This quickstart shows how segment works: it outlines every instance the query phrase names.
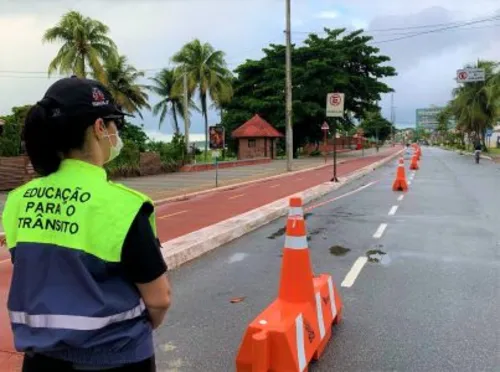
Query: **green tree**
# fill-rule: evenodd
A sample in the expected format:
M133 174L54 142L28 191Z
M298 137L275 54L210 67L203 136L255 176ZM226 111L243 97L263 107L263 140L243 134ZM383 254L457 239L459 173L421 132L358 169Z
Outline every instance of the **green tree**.
M109 28L104 24L99 21L84 16L80 13L75 11L71 11L63 15L61 19L57 25L47 30L42 38L43 42L54 42L59 41L63 43L56 56L50 64L48 69L49 75L58 70L62 74L74 74L80 77L86 77L89 69L93 71L97 78L104 83L106 82L106 74L102 64L116 53L116 46L112 39L108 36Z
M436 129L437 133L439 134L441 142L444 142L448 140L450 126L453 115L451 108L451 106L447 105L437 116L438 125Z
M147 135L143 130L144 126L137 126L133 124L126 121L123 127L120 131L120 135L124 141L127 141L134 144L138 148L140 152L145 152L147 148L147 143L149 139Z
M219 50L215 50L209 43L201 43L197 38L195 40L185 45L178 53L173 56L172 60L179 65L179 71L188 75L188 89L191 96L198 89L201 108L205 123L205 159L206 161L208 150L208 117L207 113L208 109L207 102L208 96L220 100L230 88L229 72L226 65L223 52ZM182 85L182 79L178 79L178 85Z
M112 55L104 63L104 69L106 73L106 77L107 85L117 104L125 111L129 113L136 113L143 119L141 109L145 108L150 109L148 101L148 96L145 90L147 88L136 81L144 76L144 72L139 71L128 63L126 56ZM94 74L94 78L98 78L98 75Z
M476 65L468 65L464 67L475 67L485 69L486 81L482 82L465 83L458 88L454 89L452 101L448 104L448 109L457 120L457 129L461 131L464 135L468 135L472 138L480 139L484 147L485 143L485 133L486 129L491 128L495 125L500 116L499 108L500 100L500 73L499 71L500 63L493 61L482 61L480 59Z
M174 134L179 135L180 133L180 128L178 118L179 114L185 122L184 113L184 102L182 94L180 90L176 85L176 81L183 78L177 74L175 70L171 69L163 69L154 77L149 79L154 83L148 86L148 89L160 97L160 101L153 106L153 114L156 116L160 115L158 127L160 128L166 117L169 112L173 119L173 126ZM189 98L189 109L199 110L198 109L190 97Z
M21 134L25 119L28 112L32 106L30 105L24 105L26 106L14 107L12 109L12 113L4 117L0 117L5 123L2 134L0 136L0 156L19 156L23 151Z
M361 30L345 34L345 29L325 29L325 36L310 34L301 47L293 46L292 57L294 152L305 143L321 141L323 134L320 128L326 116L325 110L327 93L336 91L346 93L345 109L347 114L343 120L328 120L331 126L335 122L339 130L348 131L353 127L354 120L362 120L366 113L377 109L375 102L381 98L381 94L389 93L393 90L380 80L384 78L397 75L393 67L385 65L390 59L380 54L378 49L369 45L371 37L363 35ZM258 61L248 60L235 70L237 77L234 82L234 97L227 107L222 123L229 134L237 127L257 113L283 132L285 131L285 94L284 90L285 72L285 46L272 44L263 50L265 56Z
M391 122L384 118L381 114L380 110L375 110L377 111L369 112L365 115L365 119L361 121L360 127L363 129L365 137L378 139L379 142L384 142L390 135L393 128Z

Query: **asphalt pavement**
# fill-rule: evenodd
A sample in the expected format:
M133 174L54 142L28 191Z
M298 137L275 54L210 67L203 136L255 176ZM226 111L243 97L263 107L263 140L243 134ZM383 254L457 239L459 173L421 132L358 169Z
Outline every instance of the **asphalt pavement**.
M406 163L411 189L404 195L390 191L396 170L395 161L314 203L306 216L312 262L316 273L325 272L331 273L344 301L343 322L334 328L333 337L320 361L310 366L310 371L498 371L500 364L500 232L499 166L487 160L475 165L473 158L438 149L424 147L420 167L413 179ZM284 238L283 231L285 219L280 219L171 272L170 277L173 284L173 304L166 323L156 334L158 371L234 371L236 355L245 327L276 297ZM356 260L367 261L357 276L351 269Z

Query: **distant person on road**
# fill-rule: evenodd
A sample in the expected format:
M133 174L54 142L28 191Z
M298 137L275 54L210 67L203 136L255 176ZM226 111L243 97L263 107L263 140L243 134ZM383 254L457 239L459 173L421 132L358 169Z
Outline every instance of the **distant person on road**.
M122 147L119 131L123 124L124 115L115 104L109 91L96 81L73 77L59 80L50 87L41 101L32 107L26 118L23 134L29 158L40 177L10 192L4 208L3 223L14 268L8 300L8 307L16 349L25 353L22 372L79 371L151 372L156 370L152 330L161 326L170 303L170 286L156 233L154 203L145 195L109 181L103 166L117 157Z
M474 147L475 151L480 151L482 150L482 146L480 142L481 141L476 141Z

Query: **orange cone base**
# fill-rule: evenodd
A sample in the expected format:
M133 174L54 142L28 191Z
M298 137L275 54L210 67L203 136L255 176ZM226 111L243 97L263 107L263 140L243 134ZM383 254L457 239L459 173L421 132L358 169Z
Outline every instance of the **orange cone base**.
M323 316L323 320L324 328L319 328L320 338L323 332L324 335L320 342L320 344L313 357L314 360L319 360L325 349L331 337L333 325L341 322L341 314L343 307L342 301L339 292L334 284L331 276L326 274L322 274L313 279L317 309L318 307L318 300L321 304L321 308Z
M401 180L396 179L393 184L393 188L392 186L393 191L400 191L404 192L408 191L408 186L406 180L403 179Z
M419 170L419 167L417 163L415 162L414 164L413 161L410 165L410 170Z
M256 318L249 325L243 338L236 360L236 372L301 372L308 371L307 367L313 359L318 359L325 349L332 333L331 328L336 322L340 321L342 302L338 292L333 283L330 275L321 275L314 278L315 298L309 302L301 303L290 303L278 299L273 302ZM330 299L333 291L333 303ZM321 319L324 326L319 326Z

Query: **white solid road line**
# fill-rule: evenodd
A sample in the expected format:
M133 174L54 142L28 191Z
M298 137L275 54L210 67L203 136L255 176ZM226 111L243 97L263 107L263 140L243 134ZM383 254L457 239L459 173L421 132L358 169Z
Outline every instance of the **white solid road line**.
M411 185L411 181L408 181L407 184L410 185Z
M402 201L404 199L404 195L400 195L397 200L400 201Z
M391 216L395 215L396 211L397 211L398 207L397 205L393 206L392 206L388 214L390 216Z
M159 219L165 219L171 217L177 216L178 215L183 214L188 212L188 210L184 210L182 211L181 211L165 215L161 216L159 216Z
M360 273L362 269L368 260L367 257L359 257L354 263L351 269L347 274L344 280L341 284L342 287L346 287L348 288L352 286Z
M377 180L369 183L354 190L348 192L339 196L327 200L310 206L306 208L305 209L306 212L318 207L323 206L330 203L359 192L377 183L379 181Z
M373 238L377 239L381 238L384 232L387 227L387 225L386 223L382 223L378 228L373 236Z

